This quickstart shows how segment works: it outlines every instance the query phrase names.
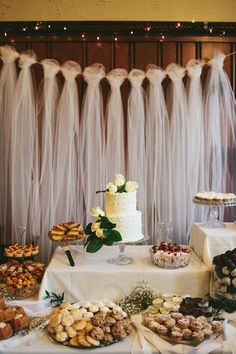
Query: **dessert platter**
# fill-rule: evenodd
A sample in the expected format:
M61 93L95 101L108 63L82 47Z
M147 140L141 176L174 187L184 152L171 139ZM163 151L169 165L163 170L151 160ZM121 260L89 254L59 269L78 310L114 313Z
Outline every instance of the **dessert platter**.
M234 302L236 299L236 248L232 250L229 250L223 254L218 255L213 258L213 295L221 299L233 300Z
M214 227L224 227L224 223L220 221L219 220L219 207L223 206L227 207L234 206L236 205L236 195L233 193L228 193L222 194L224 193L208 192L199 192L194 196L193 201L195 204L206 205L204 206L209 206L209 210L208 221L202 226L211 228Z
M24 299L29 297L33 295L37 290L37 286L41 281L45 271L46 267L43 263L30 261L19 262L15 260L12 260L8 262L0 265L0 281L5 284L7 289L8 295L17 299Z
M64 303L54 310L49 317L48 333L50 338L63 345L81 348L91 349L110 345L124 339L131 333L132 329L131 323L126 314L121 308L113 302L100 302L95 303L89 302L72 304L68 303Z
M186 267L188 264L191 258L191 251L190 247L174 244L170 242L161 242L160 245L155 245L150 248L150 255L153 262L160 268L175 269L182 267Z
M80 240L84 240L85 236L85 234L81 225L81 224L73 222L64 222L66 223L61 223L54 226L49 230L48 235L51 240L58 243L64 250L71 266L75 266L75 263L70 251L69 243L72 242Z
M5 247L4 254L7 258L11 258L19 260L20 259L31 258L38 254L39 254L39 246L37 245L31 244L23 245L16 243L16 244Z
M202 298L192 298L189 296L184 297L174 294L164 294L158 296L158 298L154 299L152 304L143 315L143 324L163 339L173 344L179 343L194 346L198 345L203 341L207 339L214 339L222 332L223 326L222 321L213 317L213 310L208 301Z

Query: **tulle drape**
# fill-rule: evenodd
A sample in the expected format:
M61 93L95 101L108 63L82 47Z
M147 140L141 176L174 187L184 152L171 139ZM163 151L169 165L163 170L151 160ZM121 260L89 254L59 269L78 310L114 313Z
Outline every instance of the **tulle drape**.
M31 52L21 54L19 64L21 69L16 86L13 104L13 113L11 139L11 171L10 175L12 198L12 238L14 242L19 241L19 232L22 232L22 227L27 229L28 238L32 237L32 232L36 232L35 227L37 227L39 215L33 215L38 206L32 204L38 202L38 197L33 193L37 193L37 170L36 165L37 161L36 154L36 125L35 91L31 71L31 67L36 61L35 53Z
M228 78L223 68L225 56L222 52L217 51L212 59L207 63L211 69L208 72L204 88L204 110L205 132L205 139L206 143L205 148L205 171L206 185L208 190L213 190L217 192L225 192L227 188L226 182L229 177L228 155L235 145L235 133L236 111L235 98ZM232 188L230 182L228 188Z
M40 148L40 166L39 183L40 187L39 191L40 193L41 221L40 225L41 231L41 242L40 246L44 251L44 256L48 261L50 257L52 249L52 243L47 236L48 235L48 231L54 224L54 197L53 199L54 183L53 156L55 145L55 129L57 110L59 99L59 94L60 94L57 77L56 76L60 69L58 62L50 59L46 59L41 62L44 72L44 78L39 89L38 102L38 119L41 123L41 130L42 132L39 144Z
M154 237L156 233L158 222L167 222L171 220L171 211L170 207L171 201L170 197L171 193L170 172L169 136L169 120L163 91L162 82L166 75L165 71L152 64L147 67L146 77L148 78L150 84L147 89L146 102L146 156L147 176L146 181L147 215L148 235Z
M188 226L186 218L188 205L187 200L187 187L189 182L188 173L189 166L188 161L189 135L186 94L184 85L182 80L185 74L185 69L175 64L170 64L166 70L171 81L167 96L167 103L170 119L170 150L171 172L171 181L172 185L171 192L171 202L170 206L172 213L173 230L175 239L173 241L180 243L186 243L186 235Z
M5 245L7 242L7 238L12 230L9 228L10 220L9 212L11 208L11 187L9 184L9 162L11 159L11 150L10 152L11 143L12 108L13 108L14 91L17 78L15 60L20 56L11 46L5 46L0 48L1 58L3 62L3 66L0 75L0 157L1 155L0 162L0 232L1 240Z
M186 88L187 92L188 108L189 132L189 173L188 180L189 178L188 189L188 215L187 219L188 227L189 229L194 221L204 221L205 208L199 205L193 204L192 200L195 194L199 191L205 191L206 187L204 178L205 174L204 147L205 146L204 133L203 106L201 75L204 62L194 60L190 60L186 66L188 77Z
M120 89L120 87L124 81L127 76L127 71L123 69L115 69L108 73L106 77L109 83L111 88L110 93L107 104L106 115L106 122L107 126L106 133L106 154L105 158L106 168L106 173L105 175L106 181L112 181L116 173L120 173L126 176L125 157L124 127L124 116L122 100Z
M147 232L146 211L146 187L145 142L145 116L144 93L142 86L143 81L145 77L145 73L143 71L136 69L132 69L128 76L131 85L131 89L128 101L127 124L127 173L128 179L137 181L139 185L138 194L138 209L143 212L143 230L145 234Z
M103 110L103 103L100 85L100 81L105 75L104 67L100 64L95 64L86 68L83 73L84 78L87 83L87 87L83 103L82 111L80 135L81 145L81 171L83 190L83 194L85 206L85 219L84 221L85 225L91 219L89 214L92 207L99 205L102 206L103 202L103 194L96 194L96 190L104 190L106 182L104 178L105 165L104 156L105 136Z
M146 76L141 70L133 69L128 76L131 87L128 99L127 121L124 116L120 88L127 75L124 69L112 70L106 78L110 85L110 94L106 103L106 116L103 115L103 100L100 82L106 75L102 64L94 64L84 70L83 76L87 86L82 105L81 122L79 112L79 96L76 78L80 73L80 65L70 61L61 66L54 60L45 60L41 62L44 78L38 89L38 99L36 105L33 74L36 67L36 56L32 51L21 54L19 64L16 60L19 55L12 47L0 47L1 59L3 63L0 75L0 175L0 222L1 242L8 243L20 242L19 233L26 229L29 243L35 235L40 237L41 256L44 261L48 262L53 247L47 235L50 227L56 223L74 219L85 226L90 220L90 208L103 204L104 194L96 194L96 190L103 190L116 173L123 173L127 179L138 181L138 209L143 212L143 233L156 236L158 222L172 221L174 226L173 241L185 244L192 221L205 221L207 208L193 205L192 198L198 191L213 190L220 192L235 192L235 170L233 164L235 153L235 132L236 110L235 98L228 78L223 68L225 54L218 52L206 65L209 69L202 89L201 73L203 62L192 60L186 65L186 69L174 64L169 65L165 71L154 65L148 65ZM165 100L162 82L167 74L171 80ZM145 76L148 80L145 92L142 87ZM186 88L182 80L186 73L187 79ZM16 64L20 68L17 80ZM59 79L63 84L63 90L58 85Z
M55 147L53 156L54 180L54 223L58 223L62 221L73 220L78 220L79 208L78 201L79 197L77 193L78 173L79 170L78 165L78 150L79 116L79 112L78 91L77 84L75 80L78 74L80 74L81 70L80 66L75 62L69 61L64 63L61 70L65 80L58 108L57 117L55 139Z

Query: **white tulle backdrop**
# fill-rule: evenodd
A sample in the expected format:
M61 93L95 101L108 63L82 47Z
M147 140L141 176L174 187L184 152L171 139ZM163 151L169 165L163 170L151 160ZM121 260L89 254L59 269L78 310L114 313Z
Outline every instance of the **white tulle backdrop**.
M47 234L50 227L55 223L74 220L86 225L91 219L90 211L93 206L103 206L103 194L96 194L96 190L104 190L116 173L123 173L127 179L138 181L138 208L143 213L143 234L149 234L151 244L156 236L159 222L172 222L174 230L172 241L179 243L186 243L191 224L195 221L205 221L208 208L195 207L191 200L196 192L211 189L220 192L236 192L233 182L236 178L232 174L232 158L235 148L236 101L229 80L224 70L225 55L218 51L208 63L191 60L185 68L173 63L164 70L153 64L148 65L146 73L135 68L128 73L123 69L115 69L106 74L102 64L94 64L81 71L79 63L68 61L61 65L54 60L44 59L41 63L37 63L36 55L32 51L19 54L12 47L0 47L2 65L0 76L0 220L1 243L20 242L19 235L25 229L28 243L38 236L43 260L48 263L53 248ZM43 78L37 89L34 79L35 63L42 66ZM130 88L125 101L121 95L121 86L125 82ZM201 80L203 66L207 69L206 81ZM103 96L105 80L108 95ZM77 84L84 81L85 91ZM20 69L17 77L17 64ZM127 108L122 105L127 101Z

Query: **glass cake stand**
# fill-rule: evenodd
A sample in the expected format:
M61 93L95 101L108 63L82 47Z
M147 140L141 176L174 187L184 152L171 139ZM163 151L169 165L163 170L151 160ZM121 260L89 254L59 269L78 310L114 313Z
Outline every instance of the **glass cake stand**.
M230 206L234 206L236 205L236 201L232 201L228 202L223 201L219 202L215 201L210 201L200 200L194 197L193 200L194 203L206 206L209 206L208 221L202 226L209 228L225 227L224 223L219 220L219 208L222 206L228 207Z
M120 242L116 243L119 249L119 253L117 257L115 258L109 259L108 262L109 263L117 265L127 265L132 263L133 261L133 259L132 258L125 255L125 249L126 245L133 245L140 244L148 240L149 238L149 236L143 236L141 239L134 242Z

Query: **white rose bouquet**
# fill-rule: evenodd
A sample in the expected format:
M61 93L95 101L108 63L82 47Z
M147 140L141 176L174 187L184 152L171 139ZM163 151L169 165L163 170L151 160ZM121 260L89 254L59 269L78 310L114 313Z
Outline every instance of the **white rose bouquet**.
M106 190L100 191L95 192L98 193L105 192L114 193L127 193L131 192L136 191L138 187L138 183L135 181L126 181L123 175L119 174L116 174L112 182L109 182L107 185Z
M86 226L85 231L87 238L85 245L86 251L90 253L94 253L101 249L104 244L108 246L113 245L114 242L118 242L122 240L120 233L116 229L115 231L116 224L110 222L108 218L105 216L105 212L99 207L91 209L91 216L95 217L95 221L90 223Z

